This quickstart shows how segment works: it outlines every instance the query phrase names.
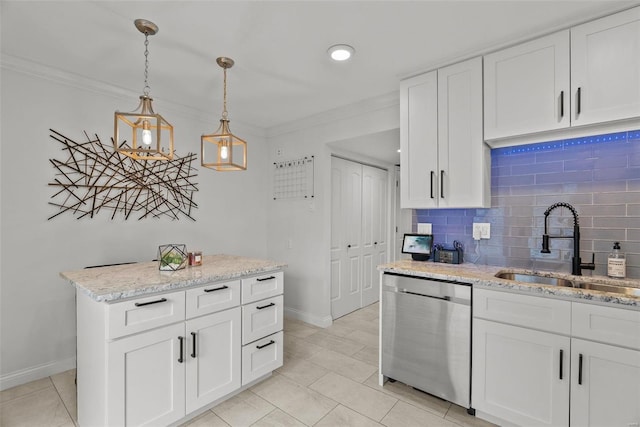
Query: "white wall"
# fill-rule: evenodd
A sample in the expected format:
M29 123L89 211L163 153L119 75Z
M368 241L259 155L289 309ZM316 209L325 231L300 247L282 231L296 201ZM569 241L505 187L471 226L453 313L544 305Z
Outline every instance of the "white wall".
M166 243L184 243L191 249L202 249L205 254L226 253L259 257L267 257L267 222L268 170L266 140L263 132L232 121L232 130L248 141L248 171L219 173L199 166L200 134L214 131L218 124L216 117L195 117L188 109L156 100L153 107L175 126L175 144L178 156L195 151L199 159L193 164L198 168L195 222L185 218L175 221L167 219L110 219L110 211L91 219L76 220L71 214L63 214L49 221L46 219L57 210L48 204L55 189L47 185L54 177L54 168L49 162L50 158L64 159L60 144L49 137L49 127L71 138L84 139L83 131L98 135L103 143L110 144L114 110L129 111L136 107L138 94L127 94L56 71L33 64L8 61L3 57L1 81L1 216L0 334L1 340L0 385L2 389L67 369L75 365L75 303L73 288L58 275L60 271L80 269L88 265L129 261L149 261L155 258L158 245Z
M315 156L315 197L313 201L275 201L271 199L268 204L268 258L286 262L288 266L285 275L285 314L319 326L329 326L331 322L330 289L330 184L331 154L340 150L327 145L335 146L336 142L399 128L398 94L389 95L344 108L335 110L286 126L270 129L268 134L269 154L270 163L306 156ZM279 148L282 152L281 157L275 154ZM293 245L289 249L289 239Z

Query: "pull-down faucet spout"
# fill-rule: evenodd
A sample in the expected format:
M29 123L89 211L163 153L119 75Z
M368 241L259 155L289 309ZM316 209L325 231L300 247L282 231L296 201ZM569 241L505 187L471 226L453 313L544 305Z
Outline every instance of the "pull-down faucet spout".
M580 235L578 214L575 208L570 204L563 202L552 204L544 213L545 217L544 226L544 233L542 237L542 246L541 253L550 253L549 246L549 239L554 238L573 238L573 244L572 271L572 275L582 275L581 270L584 269L595 270L594 258L595 256L593 253L591 263L582 263L580 256ZM548 233L548 217L551 211L559 207L567 207L571 212L574 219L574 227L573 236L550 236Z

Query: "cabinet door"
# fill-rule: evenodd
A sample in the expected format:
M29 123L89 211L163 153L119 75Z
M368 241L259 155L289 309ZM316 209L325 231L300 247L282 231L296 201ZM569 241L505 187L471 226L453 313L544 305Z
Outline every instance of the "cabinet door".
M482 320L474 318L473 328L472 393L472 407L517 425L536 426L566 426L569 422L569 363L570 339L559 335Z
M283 365L283 332L282 331L249 344L242 347L242 385L245 385L269 373Z
M633 350L572 338L571 421L572 426L637 426L640 422L640 351Z
M425 208L436 207L438 200L436 196L438 173L438 129L437 110L438 106L437 97L437 70L402 81L400 85L400 109L401 183L401 208Z
M571 73L572 101L575 105L572 109L574 124L587 124L636 117L640 117L640 7L635 8L575 27L571 29Z
M176 324L116 340L108 344L108 414L107 425L134 426L151 425L168 425L185 416L185 383L184 354L180 353L180 337L184 339L184 321Z
M195 319L186 322L186 328L188 339L188 344L186 350L186 412L189 413L218 399L239 388L241 383L241 345L240 341L241 331L241 314L240 307L231 309Z
M242 343L243 345L277 332L283 330L283 295L242 306Z
M494 139L568 127L570 123L569 105L570 75L569 30L560 32L490 54L484 56L484 125L485 139Z
M437 195L439 207L453 208L490 207L490 149L484 142L483 136L482 93L482 57L472 59L438 70L438 182Z

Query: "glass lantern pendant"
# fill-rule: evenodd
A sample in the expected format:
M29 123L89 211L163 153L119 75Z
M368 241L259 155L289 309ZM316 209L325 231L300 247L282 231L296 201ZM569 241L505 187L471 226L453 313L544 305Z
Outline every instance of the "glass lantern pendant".
M158 33L158 27L152 22L142 19L138 19L133 22L137 29L145 35L145 83L143 93L140 97L140 103L135 111L126 113L115 111L114 147L117 151L137 160L172 160L174 151L173 126L166 121L161 115L154 112L152 105L153 100L149 95L150 88L148 84L148 36Z
M212 134L201 136L201 165L218 171L229 171L246 170L247 166L247 143L243 140L232 134L230 130L227 110L226 105L226 71L234 65L234 60L224 57L219 57L216 61L220 67L224 69L224 83L223 112L218 129ZM213 152L208 159L206 151L207 147L211 148Z

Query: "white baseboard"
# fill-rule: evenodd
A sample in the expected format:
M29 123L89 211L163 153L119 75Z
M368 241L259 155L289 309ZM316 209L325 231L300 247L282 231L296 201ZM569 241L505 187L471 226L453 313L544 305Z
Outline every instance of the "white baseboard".
M292 308L284 307L284 316L299 320L319 327L326 328L332 325L332 316L319 317L306 312L300 311Z
M76 366L76 359L74 357L67 359L46 363L1 376L0 379L0 391L4 390L33 381L48 377L75 368Z

